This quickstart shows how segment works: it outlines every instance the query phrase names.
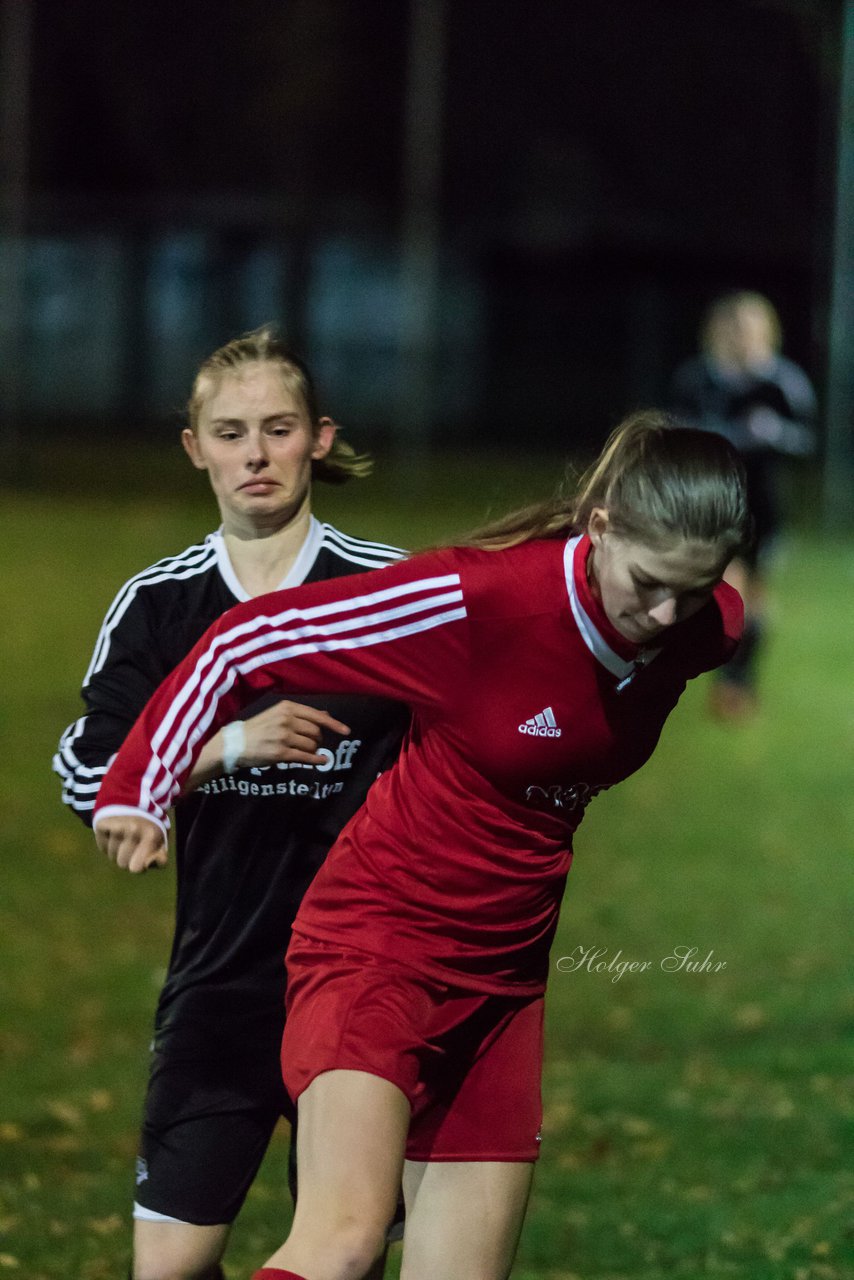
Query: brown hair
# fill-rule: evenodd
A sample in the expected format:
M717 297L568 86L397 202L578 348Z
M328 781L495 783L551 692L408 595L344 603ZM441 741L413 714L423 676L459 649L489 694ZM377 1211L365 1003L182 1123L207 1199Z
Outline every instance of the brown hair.
M720 435L683 426L662 412L652 410L636 413L622 422L609 438L599 458L577 482L573 496L562 492L546 502L521 509L477 531L468 544L496 550L536 538L559 538L585 530L594 507L607 509L610 523L616 534L654 546L671 537L726 544L730 555L742 550L751 539L743 464L734 448Z
M233 374L252 364L267 363L277 366L287 390L301 401L309 418L313 432L317 431L320 418L316 388L307 366L284 345L270 326L264 326L231 341L218 349L202 363L195 377L187 409L190 428L197 433L201 409L224 375ZM335 484L344 483L353 477L362 478L371 473L373 462L369 454L359 454L341 438L339 427L329 454L325 458L312 461L312 478Z

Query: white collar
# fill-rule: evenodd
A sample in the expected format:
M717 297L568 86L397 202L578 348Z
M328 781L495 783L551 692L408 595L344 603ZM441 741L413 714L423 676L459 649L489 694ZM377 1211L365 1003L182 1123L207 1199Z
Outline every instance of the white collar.
M640 667L646 665L658 655L660 649L643 649L641 658L625 659L612 648L584 607L579 595L575 574L575 553L582 535L567 540L564 552L565 577L570 605L580 634L587 648L602 665L622 683L632 677Z
M274 590L282 590L299 585L304 581L316 558L323 538L322 524L311 515L307 535L291 568ZM208 537L215 547L219 571L225 583L238 601L245 602L252 598L240 582L235 572L229 556L221 527Z

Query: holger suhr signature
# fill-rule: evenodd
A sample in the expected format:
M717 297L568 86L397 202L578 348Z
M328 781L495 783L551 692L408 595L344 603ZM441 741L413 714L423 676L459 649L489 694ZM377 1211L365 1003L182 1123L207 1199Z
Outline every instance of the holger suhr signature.
M727 967L727 961L715 958L713 949L701 956L701 949L695 946L680 945L672 948L668 954L657 960L624 958L622 948L610 955L607 948L579 945L568 955L559 957L554 964L559 973L574 973L583 972L608 975L614 984L628 973L632 974L647 972L655 968L668 973L719 973Z

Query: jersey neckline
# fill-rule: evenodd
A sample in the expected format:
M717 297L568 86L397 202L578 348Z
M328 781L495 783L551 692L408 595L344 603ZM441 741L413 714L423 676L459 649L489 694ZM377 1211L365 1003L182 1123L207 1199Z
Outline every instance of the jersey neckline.
M280 591L302 584L316 559L323 539L323 529L321 523L312 514L306 537L291 568L279 583L273 590ZM227 586L238 601L245 602L255 598L248 593L239 580L230 559L221 527L208 536L208 540L215 548L219 573Z
M590 538L585 533L571 538L566 542L564 552L564 566L568 596L573 615L580 634L587 648L600 664L621 681L630 676L634 670L642 647L621 636L608 619L600 603L591 591L587 574L587 562L592 549Z

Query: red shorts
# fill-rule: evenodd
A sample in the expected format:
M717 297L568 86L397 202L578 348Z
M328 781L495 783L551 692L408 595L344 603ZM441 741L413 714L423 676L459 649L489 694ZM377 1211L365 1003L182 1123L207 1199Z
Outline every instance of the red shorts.
M342 951L295 935L288 952L288 1014L282 1046L282 1071L286 1087L294 1100L323 1072L335 1069L361 1070L391 1081L405 1094L413 1110L405 1156L413 1161L534 1161L538 1158L542 1112L541 1097L543 998L502 996L455 989L370 955Z

